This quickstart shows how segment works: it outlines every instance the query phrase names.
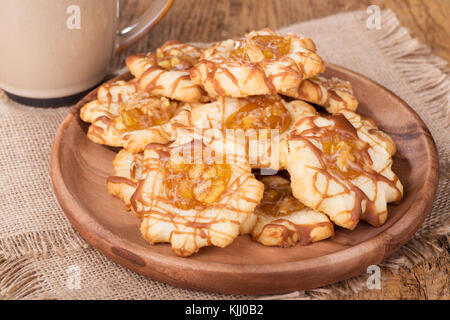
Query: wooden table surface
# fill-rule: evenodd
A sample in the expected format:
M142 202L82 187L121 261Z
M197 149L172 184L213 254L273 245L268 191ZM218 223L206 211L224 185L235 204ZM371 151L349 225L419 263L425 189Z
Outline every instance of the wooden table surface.
M373 4L377 5L382 9L388 8L395 12L402 24L410 30L413 37L417 38L431 48L433 52L450 62L450 0L174 0L172 7L160 23L155 28L151 36L158 45L169 39L176 38L186 41L209 42L239 36L250 30L267 27L274 29L280 28L295 23L315 19L342 12L357 10L366 10L368 6ZM135 14L143 11L153 0L121 0L126 8Z
M382 8L389 8L395 12L402 24L410 30L412 35L430 47L434 53L450 62L450 0L295 0L175 0L169 12L155 28L151 35L156 47L169 39L181 39L188 41L209 42L239 36L250 30L266 27L276 29L295 23L347 11L367 9L368 5L375 4ZM450 257L445 241L442 242L443 254L439 257L410 269L391 270L382 268L381 290L372 290L364 289L357 294L337 296L338 299L450 299L449 287ZM125 14L132 12L134 15L143 11L153 0L122 0Z

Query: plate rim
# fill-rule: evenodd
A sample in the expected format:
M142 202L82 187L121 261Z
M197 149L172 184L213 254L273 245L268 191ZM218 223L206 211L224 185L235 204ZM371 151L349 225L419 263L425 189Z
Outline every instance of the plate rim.
M180 266L187 270L202 270L217 275L239 276L244 277L248 275L295 276L313 267L317 268L317 262L322 264L338 260L340 265L355 259L354 251L363 251L368 258L363 261L365 265L377 264L403 246L415 233L429 213L434 202L438 185L438 174L439 166L437 148L431 133L421 118L408 104L389 89L359 73L338 65L327 63L327 67L339 72L347 73L381 89L389 94L400 104L405 108L420 126L420 135L424 135L428 159L427 164L428 168L420 196L416 198L403 215L391 226L376 236L353 246L323 256L297 261L268 264L248 264L244 265L225 263L200 261L191 259L165 255L157 252L147 250L142 246L120 237L101 225L90 213L79 205L64 182L59 158L65 131L71 122L77 118L77 114L82 105L87 102L87 97L96 92L97 88L90 92L71 108L69 113L64 119L56 133L51 151L50 172L54 192L60 205L71 224L81 235L86 241L109 258L132 270L163 282L182 287L220 293L256 294L281 293L293 290L269 290L253 289L239 291L215 289L209 285L193 283L163 274L165 266ZM317 287L350 278L366 270L362 268L352 271L343 269L345 277L339 280L321 282L317 280ZM109 80L108 82L126 78L130 73L124 73ZM142 268L156 265L158 270L150 273Z

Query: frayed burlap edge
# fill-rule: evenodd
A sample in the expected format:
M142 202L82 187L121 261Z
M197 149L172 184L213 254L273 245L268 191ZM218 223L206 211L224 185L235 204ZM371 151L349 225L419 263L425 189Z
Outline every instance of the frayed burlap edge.
M450 81L448 77L449 69L445 61L433 55L431 51L417 40L412 38L406 29L400 25L399 21L392 11L387 10L382 13L383 28L375 32L363 29L392 64L396 71L400 73L418 95L422 104L428 111L430 116L442 134L443 139L448 140L448 128L450 124L450 113L449 109L450 93ZM21 235L11 238L0 240L0 299L28 299L45 298L51 290L45 280L31 265L31 259L37 255L45 255L51 250L61 253L74 249L87 248L87 244L74 230L68 228L67 230L49 231ZM440 242L444 240L448 245L450 226L449 212L444 212L442 224L440 228L431 232L421 230L406 244L396 253L382 262L380 266L396 270L400 268L410 268L426 261L437 257L445 250ZM322 288L295 292L283 295L261 297L261 299L328 299L360 292L364 287L367 275L362 275ZM450 166L448 162L444 162L441 166L441 172L445 176ZM439 150L442 156L448 157L445 150ZM362 27L365 22L361 21Z
M8 260L1 256L0 257L0 300L15 299L13 300L24 299L43 299L50 290L48 285L37 270L32 266L32 262L29 256L25 256L20 258Z
M59 255L63 255L74 250L79 250L90 246L71 228L66 229L53 231L53 230L23 234L13 237L4 239L0 239L0 300L39 299L49 299L50 287L42 276L42 271L37 269L33 262L36 257L45 257L54 252Z
M85 248L89 246L76 232L75 230L69 227L70 228L55 231L49 230L24 234L4 239L0 239L0 256L8 260L15 259L26 256L30 257L38 255L46 256L51 251L61 255L70 251Z
M450 67L446 61L434 55L429 48L416 39L412 38L407 29L402 27L396 15L390 10L385 10L382 15L382 29L375 31L364 29L369 38L373 40L384 55L393 64L396 71L403 76L416 94L423 108L437 125L435 127L443 134L443 138L448 139L448 130L450 123L450 78L449 80Z

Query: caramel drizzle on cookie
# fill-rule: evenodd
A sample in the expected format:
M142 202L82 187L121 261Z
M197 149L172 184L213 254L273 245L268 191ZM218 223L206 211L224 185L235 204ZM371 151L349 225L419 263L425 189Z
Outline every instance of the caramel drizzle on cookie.
M291 138L303 141L308 148L315 154L321 165L320 167L309 167L317 172L314 178L314 185L316 185L318 172L323 175L328 179L332 180L341 185L345 193L354 192L355 196L355 202L351 214L355 227L360 217L367 222L374 226L380 226L379 216L388 213L385 211L381 212L377 212L375 204L376 197L372 200L359 188L352 183L352 177L347 176L338 170L332 165L335 161L335 158L316 146L312 141L315 141L320 144L326 143L328 138L332 136L337 136L346 141L355 142L360 145L354 151L355 161L349 160L348 163L349 167L356 175L363 175L373 181L376 189L374 194L378 194L378 181L382 181L397 191L398 195L398 200L400 200L402 193L397 186L398 178L395 174L392 181L371 168L372 160L368 152L370 145L358 138L357 131L347 119L340 114L326 116L325 118L331 121L333 125L326 127L320 127L316 125L314 121L322 116L317 115L303 118L295 124L299 126L306 121L311 128L309 128ZM322 195L322 201L313 209L318 209L323 201L330 196L326 196L326 191ZM362 207L363 202L365 202L365 211ZM384 171L384 167L380 172Z
M145 180L143 180L139 183L136 191L131 198L131 205L138 216L143 217L151 215L153 221L164 221L172 224L175 228L172 232L168 242L171 242L172 235L178 233L182 233L188 237L191 235L195 245L198 249L197 236L207 240L207 246L212 245L211 235L215 234L229 239L230 235L216 230L210 230L211 226L221 221L218 216L206 217L202 216L205 211L214 209L218 212L225 210L235 212L239 216L249 216L252 212L232 207L226 203L218 203L224 197L231 197L236 196L235 190L237 190L254 176L250 174L238 177L229 182L225 190L217 201L208 205L203 208L195 208L196 211L195 216L185 217L168 208L176 208L172 200L165 196L155 195L153 190L156 190L157 179L153 180L153 185L148 188L152 192L144 194L143 188ZM147 159L145 164L147 173L154 171L162 172L170 156L172 150L166 145L162 145L154 143L147 145L146 150L152 150L156 152L158 158L152 159ZM239 198L257 204L258 202L253 199L244 196ZM241 225L239 221L230 218L226 220L233 224ZM190 231L182 231L178 230L181 225L190 228ZM150 226L147 219L144 235L148 233ZM181 247L179 254L183 255L186 253ZM191 146L197 142L191 141Z
M195 47L179 41L167 41L161 48L157 49L157 54L150 53L146 57L150 66L149 68L144 71L139 81L142 85L144 90L152 94L161 94L161 92L170 97L173 95L180 86L186 89L193 89L199 91L199 96L205 97L206 95L203 89L191 82L189 71L198 61L201 54L201 50ZM182 72L172 83L169 88L165 88L160 82L161 76L172 71ZM173 50L180 52L180 55L176 56L171 56L170 52ZM174 65L171 64L171 59L177 59L178 63ZM162 62L167 62L168 66L164 67ZM162 57L157 57L159 51L161 56ZM175 45L177 47L170 48Z
M306 245L310 244L313 240L311 234L316 228L325 227L334 232L334 228L332 222L328 221L320 222L308 225L304 225L296 224L286 219L280 218L273 221L265 225L262 229L260 233L255 236L255 239L257 239L264 233L265 229L269 229L273 228L282 229L282 235L281 247L288 247L292 245L292 244L289 240L293 238L297 234L299 238L297 242L301 245ZM282 223L287 223L293 228L291 229L283 225Z
M353 95L353 91L350 85L342 81L331 79L328 81L323 81L318 78L313 78L309 79L303 80L294 96L297 98L324 106L325 108L329 108L333 102L339 105L338 110L347 109L354 109L349 107L348 101L340 96L339 93L344 92ZM314 89L314 93L310 94L307 89L311 87Z
M265 189L263 198L256 208L256 213L279 217L264 225L260 232L253 237L259 239L266 229L276 228L282 230L281 238L282 236L281 247L287 247L294 244L291 239L297 234L299 238L298 241L301 245L306 245L312 242L311 232L315 229L321 227L326 227L334 232L333 224L329 221L310 224L297 224L291 221L286 217L298 211L303 210L306 206L293 197L290 185L290 180L278 176L258 177L264 184ZM281 212L281 206L287 198L289 206L284 212ZM275 192L275 196L271 196L271 192ZM289 224L290 228L284 225L285 223Z
M122 176L116 175L107 177L107 183L120 184L126 184L132 187L137 188L139 182L144 176L143 171L139 176L137 170L138 166L143 166L143 155L141 154L137 154L133 155L134 159L133 160L130 164L129 173L129 178Z

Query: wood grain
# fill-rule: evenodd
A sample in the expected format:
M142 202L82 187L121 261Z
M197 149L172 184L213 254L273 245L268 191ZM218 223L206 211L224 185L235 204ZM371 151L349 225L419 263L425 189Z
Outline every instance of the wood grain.
M435 299L450 300L450 282L449 278L450 270L450 257L447 244L443 242L443 255L432 260L422 263L411 269L401 268L397 270L382 268L381 276L381 284L379 290L369 290L365 288L357 294L336 296L335 299L369 299L373 300L380 299L386 300L397 299Z
M275 29L296 23L352 10L366 10L368 6L374 4L383 9L388 8L395 12L403 25L411 31L412 36L416 37L432 49L434 53L450 62L450 0L313 0L213 0L175 0L172 7L150 36L156 47L168 39L174 38L189 41L209 42L239 36L248 31L254 29L268 27ZM131 19L143 11L153 0L122 0L124 20Z
M188 258L175 257L168 244L150 245L143 240L139 232L139 220L133 215L126 211L122 203L107 193L105 184L106 177L113 174L112 162L115 152L110 148L92 142L86 137L87 125L79 119L79 108L96 97L96 89L75 106L64 121L57 133L51 156L51 174L56 196L71 223L89 243L115 261L135 271L157 280L183 287L224 293L247 294L272 294L319 287L352 277L365 272L368 265L377 264L401 247L415 232L431 208L437 186L438 159L434 143L426 126L410 107L386 88L350 70L329 64L326 72L326 76L335 76L350 81L360 102L359 113L375 120L383 130L392 136L397 146L398 151L394 158L394 169L405 187L405 196L398 205L389 205L389 218L383 226L376 228L362 222L353 231L337 228L335 237L306 246L299 245L289 248L265 247L246 236L240 236L227 248L208 247ZM128 73L120 78L127 79L131 77Z

